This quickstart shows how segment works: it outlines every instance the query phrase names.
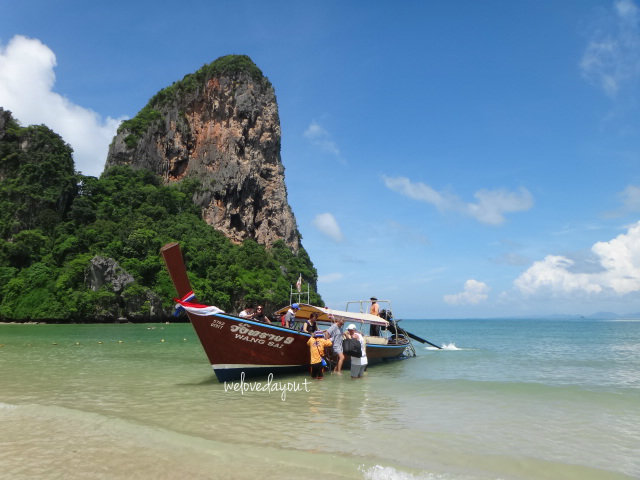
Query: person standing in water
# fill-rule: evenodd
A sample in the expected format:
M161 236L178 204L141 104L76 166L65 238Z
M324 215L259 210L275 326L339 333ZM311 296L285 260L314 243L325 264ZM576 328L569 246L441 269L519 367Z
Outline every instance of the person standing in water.
M349 338L358 340L361 344L362 356L358 358L353 356L351 358L351 379L357 379L362 378L368 362L366 354L366 343L362 334L357 331L355 324L350 324L347 329L346 337Z
M325 366L326 366L326 360L324 359L325 351L325 347L330 347L332 344L331 340L325 339L324 336L324 332L317 330L307 342L310 349L310 356L311 370L310 368L311 377L315 379L322 379Z
M343 345L342 347L343 334L342 327L344 324L344 319L339 317L334 322L325 332L325 337L332 340L332 347L334 352L338 358L338 362L333 372L339 375L342 375L342 367L344 360Z

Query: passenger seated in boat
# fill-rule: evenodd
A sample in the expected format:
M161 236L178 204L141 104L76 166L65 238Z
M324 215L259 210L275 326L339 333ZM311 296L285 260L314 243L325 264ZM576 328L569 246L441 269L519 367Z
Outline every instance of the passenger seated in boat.
M254 311L253 307L249 306L246 307L246 308L239 313L239 317L253 319L254 317Z
M253 318L258 321L267 323L271 323L271 322L268 317L264 312L264 307L260 305L256 306L256 310Z
M314 334L307 342L310 349L311 377L315 379L322 379L324 370L327 365L325 358L325 347L330 347L332 344L331 340L325 339L323 331L319 330L314 333Z
M311 314L309 319L304 323L303 327L303 331L307 333L313 334L318 329L317 324L318 313L316 312L315 312Z

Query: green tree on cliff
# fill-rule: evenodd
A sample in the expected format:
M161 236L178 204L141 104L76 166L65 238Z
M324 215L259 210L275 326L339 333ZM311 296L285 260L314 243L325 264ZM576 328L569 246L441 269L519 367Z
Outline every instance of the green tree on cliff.
M191 198L199 185L194 179L166 187L152 172L119 166L111 168L98 178L79 175L74 170L71 148L56 134L44 126L20 127L7 111L0 109L0 319L7 320L95 321L114 319L121 316L137 319L149 319L153 299L159 299L166 311L170 310L175 293L158 252L162 245L171 241L180 241L193 287L201 301L219 306L227 311L238 311L245 303L262 302L271 310L289 302L289 289L300 273L306 281L315 286L317 273L303 247L295 254L280 241L270 250L250 239L237 246L202 220ZM135 279L121 292L115 292L108 284L96 291L89 289L85 277L92 258L97 255L113 259ZM322 304L321 299L314 290L311 294L311 303Z

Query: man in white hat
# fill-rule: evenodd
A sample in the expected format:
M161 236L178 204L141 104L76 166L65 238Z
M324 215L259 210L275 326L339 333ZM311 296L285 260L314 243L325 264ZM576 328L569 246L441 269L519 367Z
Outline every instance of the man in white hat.
M368 362L366 354L366 343L363 335L357 331L355 324L349 324L347 328L346 337L358 340L361 345L362 355L360 358L352 356L351 359L351 378L354 379L362 378Z

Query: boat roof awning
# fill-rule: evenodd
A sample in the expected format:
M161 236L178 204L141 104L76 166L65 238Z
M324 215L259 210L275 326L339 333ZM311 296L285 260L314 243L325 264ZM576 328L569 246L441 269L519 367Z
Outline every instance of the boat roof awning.
M346 323L351 322L365 324L370 324L388 327L389 322L383 318L367 313L352 312L336 310L325 307L321 307L300 303L298 304L300 308L296 313L296 318L301 318L308 319L312 313L318 313L318 321L331 322L333 317L335 319L341 318ZM286 313L290 306L282 308L275 313L279 314Z

